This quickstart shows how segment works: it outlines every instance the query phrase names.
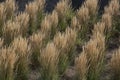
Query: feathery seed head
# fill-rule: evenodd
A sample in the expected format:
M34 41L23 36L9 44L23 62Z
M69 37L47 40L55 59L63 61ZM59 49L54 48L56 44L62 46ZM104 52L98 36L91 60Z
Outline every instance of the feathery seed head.
M12 69L14 69L14 65L18 57L15 53L13 49L9 47L10 48L2 48L0 51L1 55L0 53L0 66L4 65L5 70L6 69L10 67Z
M93 35L94 34L95 34L99 32L99 33L104 35L105 27L105 23L103 22L98 22L98 23L94 25Z
M54 78L55 75L57 75L58 54L59 55L59 53L55 46L53 43L49 43L47 44L46 48L43 49L42 48L41 55L40 55L40 59L39 60L41 64L41 68L43 73L44 72L42 76L45 76L45 74L49 75L49 76L46 77L51 77L51 78ZM46 74L46 70L48 70ZM45 71L45 72L44 71ZM52 75L51 74L52 74ZM51 75L51 76L50 75Z
M45 1L46 0L36 0L36 5L38 5L38 10L41 11L44 9Z
M15 17L15 21L19 23L21 28L20 29L20 33L21 31L22 35L25 35L26 34L28 30L29 20L29 15L28 14L24 12L25 13L20 13L19 15Z
M112 28L112 16L108 13L104 13L106 14L103 14L102 18L102 22L106 23L105 24L105 31L110 31Z
M86 22L90 17L89 14L89 10L86 6L82 6L77 12L77 16L80 24L82 24Z
M88 68L88 61L85 53L83 52L79 55L80 56L75 59L75 64L76 76L78 80L86 80L87 76Z
M68 41L67 36L66 38L64 32L63 34L59 32L59 33L56 34L53 41L55 45L58 49L62 51L67 50L66 47L67 49L67 39Z
M20 37L16 38L15 38L12 43L11 46L15 51L18 56L20 57L24 57L29 58L30 54L30 45L28 45L28 40L24 38Z
M71 23L71 27L76 30L78 31L82 28L81 27L76 16L72 18Z
M12 40L16 37L20 35L21 35L20 30L20 24L18 22L14 22L11 20L10 20L4 25L3 30L3 35L6 43L7 42L8 43L12 41L10 40Z
M41 31L44 33L48 34L51 30L51 25L53 24L51 24L49 15L46 15L44 19L42 20L41 25Z
M32 51L33 51L36 52L34 51L40 52L38 51L42 48L44 43L43 42L45 38L45 35L40 32L37 32L39 33L33 34L30 38L30 42L32 47Z
M109 13L111 15L115 15L119 13L120 6L119 1L120 0L111 0L109 4L109 6L105 7L105 13Z
M38 6L36 2L30 2L27 6L26 4L26 9L25 10L30 16L30 18L35 19L36 19L36 17L38 10Z
M4 41L1 37L0 39L0 48L4 47L3 46Z
M0 26L3 25L4 21L5 23L6 15L6 11L5 13L6 9L4 5L4 4L1 3L0 6Z
M113 76L112 76L114 80L115 77L115 80L120 79L120 72L119 74L120 70L120 47L118 50L114 51L111 59L110 64L111 71Z
M90 16L91 15L95 15L97 12L98 4L98 0L86 0L84 4L88 9L89 11Z
M15 1L16 0L6 0L4 6L5 4L6 14L7 19L9 19L9 18L14 16L14 13L17 8Z
M50 16L50 20L53 27L57 27L58 23L58 13L54 10Z
M70 9L70 4L69 6L68 0L62 0L58 3L57 4L57 5L55 9L58 13L59 17L60 18L64 18L64 16L69 9Z
M67 40L68 44L67 42L68 46L69 47L73 47L75 44L77 36L77 32L75 30L68 27L65 32L65 37L67 37Z

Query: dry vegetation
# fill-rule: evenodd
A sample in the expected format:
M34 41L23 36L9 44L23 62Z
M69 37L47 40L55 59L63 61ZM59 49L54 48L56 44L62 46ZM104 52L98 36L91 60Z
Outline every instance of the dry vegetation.
M44 10L45 4L45 0L36 0L27 4L24 12L19 12L18 7L15 2L15 0L7 0L4 2L0 3L0 80L120 80L120 4L119 0L111 0L108 5L104 9L103 14L99 14L98 9L99 11L99 0L85 0L81 7L76 11L72 9L70 0L60 0L57 4L54 10L50 13L45 13ZM72 68L76 72L69 79L67 75L72 73L65 73ZM35 71L38 77L31 79L31 76L35 74L29 74ZM109 51L113 51L109 59L107 57L111 52ZM113 43L117 47L110 48Z

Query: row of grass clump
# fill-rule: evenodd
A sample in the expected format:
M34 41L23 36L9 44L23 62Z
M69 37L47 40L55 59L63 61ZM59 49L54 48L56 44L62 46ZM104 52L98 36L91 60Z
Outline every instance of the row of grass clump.
M98 3L99 5L99 0L86 0L78 10L74 11L71 6L71 2L68 0L60 0L57 4L54 10L50 13L45 13L44 10L45 4L45 0L36 0L27 4L24 12L19 12L18 7L15 2L15 0L7 0L4 2L0 3L0 80L29 80L29 75L32 70L36 70L40 73L38 80L61 80L65 74L67 69L71 66L74 67L75 72L73 80L100 80L102 74L105 69L106 64L106 60L105 56L106 56L109 49L109 45L112 40L116 38L119 44L120 30L119 26L120 24L120 4L119 0L111 0L107 6L106 6L102 15L98 13L99 8ZM120 48L117 48L113 53L111 60L107 62L110 68L110 73L109 71L110 76L108 80L120 80ZM78 50L78 46L83 49L80 51ZM120 45L116 44L119 47Z

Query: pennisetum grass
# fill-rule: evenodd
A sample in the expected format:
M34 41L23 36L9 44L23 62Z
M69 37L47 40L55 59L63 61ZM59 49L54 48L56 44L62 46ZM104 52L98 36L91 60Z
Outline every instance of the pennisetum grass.
M40 80L59 80L58 71L58 66L57 68L58 64L58 57L59 53L57 49L53 43L48 43L46 47L45 48L41 50L41 54L40 55L39 60L41 67L40 66L40 71L41 77L40 75Z
M6 19L6 12L4 11L6 11L5 7L3 3L0 3L0 36L2 36L2 29Z
M42 50L44 47L46 43L45 42L45 37L44 33L38 32L39 33L35 33L30 36L30 42L32 51L31 62L32 60L32 65L35 67L39 67L40 66L39 62L40 50Z
M62 75L65 71L68 66L69 62L68 64L68 53L67 49L68 51L67 46L67 36L66 38L64 32L63 34L59 32L59 33L56 34L53 41L55 45L59 51L60 52L59 55L59 60L58 64L59 74Z
M37 27L37 16L38 8L39 8L37 4L37 2L31 2L27 5L26 6L25 12L28 13L30 18L29 23L29 34L31 34L36 31Z
M76 14L77 16L78 21L81 26L81 28L79 34L78 33L80 40L84 41L85 39L86 41L85 37L86 39L85 35L88 33L85 33L89 30L87 24L88 26L88 21L90 18L89 11L87 7L86 6L82 6L77 12Z
M15 17L15 21L19 23L20 25L20 31L23 37L28 35L27 32L28 34L29 24L29 15L27 13L23 12L24 13L19 13L18 16Z
M10 47L6 48L5 46L5 48L1 48L0 51L0 79L3 80L14 80L15 75L14 74L15 63L17 62L18 58L18 56L16 55L14 50Z
M15 0L6 0L4 4L6 10L5 15L6 13L6 20L13 19L15 14L16 9L17 11L17 6L15 2Z
M77 37L76 34L75 30L70 29L72 28L67 28L65 32L66 33L60 33L56 34L53 41L55 45L58 49L60 53L59 56L59 73L62 74L63 74L66 69L71 62L73 61L73 56L75 55L73 55L75 47L76 37Z
M41 32L45 33L45 35L49 38L47 39L52 39L54 36L57 30L58 20L58 15L56 11L54 11L50 14L46 14L46 15L42 21L41 24Z
M4 44L4 41L1 37L0 39L0 48L2 48Z
M30 63L30 58L31 54L30 49L30 45L28 44L28 40L24 38L20 37L16 38L15 38L11 44L11 47L15 52L18 57L18 58L15 68L15 74L16 72L15 76L15 80L28 80L28 76L29 66L28 66Z
M10 44L13 39L14 41L14 38L19 37L17 36L21 35L20 30L20 24L17 22L10 20L6 22L3 27L3 32L2 33L4 40L5 44L8 45Z
M120 47L118 50L114 51L110 62L111 73L112 75L111 79L114 80L120 80L120 72L119 74L120 70Z
M105 53L104 55L105 51L104 53L105 49L105 39L104 35L103 35L98 32L99 33L94 33L97 35L92 36L92 39L84 46L84 50L87 56L87 58L89 61L88 66L89 64L88 74L87 79L90 80L99 80L100 78L101 72L103 71L104 63L104 59Z
M69 0L60 0L62 1L58 2L56 8L55 6L55 10L58 14L59 21L58 28L59 26L59 31L64 32L62 31L66 31L65 30L69 25L74 14L72 8L71 9L71 4Z
M108 48L109 41L110 43L110 38L115 37L115 33L118 32L116 33L120 32L117 30L118 26L119 23L116 23L116 20L118 20L118 15L120 7L119 2L119 0L112 0L108 3L110 4L106 7L105 6L105 11L103 12L105 12L102 16L102 21L105 22L105 28L106 42Z
M84 50L75 60L75 66L76 76L75 80L87 80L87 75L89 66L88 65L89 60L87 58L86 53L85 55Z

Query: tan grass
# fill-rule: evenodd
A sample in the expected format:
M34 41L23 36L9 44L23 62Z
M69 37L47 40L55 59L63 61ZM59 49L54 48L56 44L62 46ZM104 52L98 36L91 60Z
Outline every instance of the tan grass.
M8 21L7 21L3 27L3 35L5 43L9 43L8 44L16 37L20 35L21 35L20 30L20 24L17 22L15 22L11 20L10 20Z
M0 6L0 26L4 26L2 25L4 24L6 17L6 11L5 13L6 9L3 3L1 3ZM1 27L0 27L0 29L3 28Z
M44 48L41 52L40 59L39 60L41 64L41 78L45 80L58 80L57 77L58 79L57 69L58 71L57 67L58 61L58 57L59 53L57 49L53 43L48 43L46 47L47 48ZM47 69L47 73L46 71Z
M35 19L36 17L36 15L38 10L38 6L36 2L30 2L27 6L26 4L26 9L25 10L30 16L30 18Z
M4 5L6 10L6 17L7 19L11 19L12 18L13 19L16 9L17 11L17 6L15 2L15 0L6 0Z
M30 42L32 51L32 57L31 55L32 60L31 58L32 64L33 65L36 67L40 66L39 65L39 61L40 51L41 50L44 48L45 44L45 35L43 33L39 32L38 33L34 33L30 38Z
M88 62L86 54L85 55L84 50L75 60L75 66L76 76L76 80L87 80L87 76L88 68Z
M112 57L111 61L110 62L111 73L112 75L112 79L117 80L119 80L120 78L120 72L119 74L120 70L120 47L119 49L114 51Z
M41 32L44 33L46 34L44 35L49 35L52 27L52 23L51 23L49 15L46 15L44 19L42 20L41 25Z
M111 0L109 4L109 6L105 7L105 13L109 13L111 15L117 15L119 12L120 7L119 0Z
M105 31L106 33L111 31L112 29L112 16L108 13L106 13L102 15L102 22L106 23L105 24Z
M15 53L13 49L9 47L10 48L4 48L0 49L0 78L3 80L13 80L15 76L14 73L15 64L18 58L18 57Z
M36 31L37 27L37 15L39 8L38 3L36 2L30 2L30 3L26 5L25 12L28 13L30 18L29 23L29 33L31 34Z
M32 51L35 52L39 52L39 51L43 46L43 42L45 38L45 35L40 32L33 34L30 38L30 42L32 47Z
M98 8L98 0L86 0L84 3L84 5L88 8L89 12L89 13L91 16L96 15L98 11L97 12Z
M51 22L53 27L57 27L59 21L58 17L58 13L54 10L50 16L50 22Z
M92 34L93 32L93 36L96 35L99 31L100 34L104 35L105 31L105 23L103 22L99 22L95 24L94 27ZM96 37L97 36L95 36L95 37Z
M76 41L77 36L77 32L75 30L68 27L67 29L66 27L65 36L67 39L67 44L68 44L67 48L69 48L68 51L72 50L74 48Z
M45 6L45 0L35 0L36 4L37 6L38 4L38 11L43 11L43 10Z
M58 13L58 15L60 19L65 17L65 15L68 11L69 9L70 11L70 3L69 5L68 0L61 0L58 4L57 2L57 7L56 5L55 9Z
M89 10L88 7L84 6L82 6L77 12L77 17L79 21L79 22L81 25L85 23L85 22L89 20L90 16L89 14Z
M71 21L71 25L70 26L77 31L80 31L81 27L81 25L80 25L78 20L76 16L74 16Z
M28 67L30 63L31 55L31 49L30 51L31 48L29 44L28 45L28 40L24 38L20 37L16 38L15 38L11 44L11 47L14 51L15 50L16 55L18 56L18 60L17 61L15 70L16 72L16 77L15 78L19 80L22 79L27 79L28 77L28 73L29 67Z
M104 63L105 49L105 36L101 34L99 32L94 34L97 34L93 36L92 35L92 39L90 39L90 41L85 45L84 50L87 56L87 58L89 61L90 59L89 64L88 79L92 80L96 80L100 78L101 71L103 70Z
M0 38L0 48L2 48L4 44L4 39Z
M19 23L20 25L20 31L22 34L22 36L26 36L28 31L29 25L29 15L27 13L23 12L24 13L21 13L17 16L15 17L15 21Z
M68 53L73 47L75 44L76 39L77 35L76 36L76 31L70 28L67 28L65 32L66 33L60 34L62 33L58 33L54 38L54 42L58 49L61 49L61 51L66 52Z

